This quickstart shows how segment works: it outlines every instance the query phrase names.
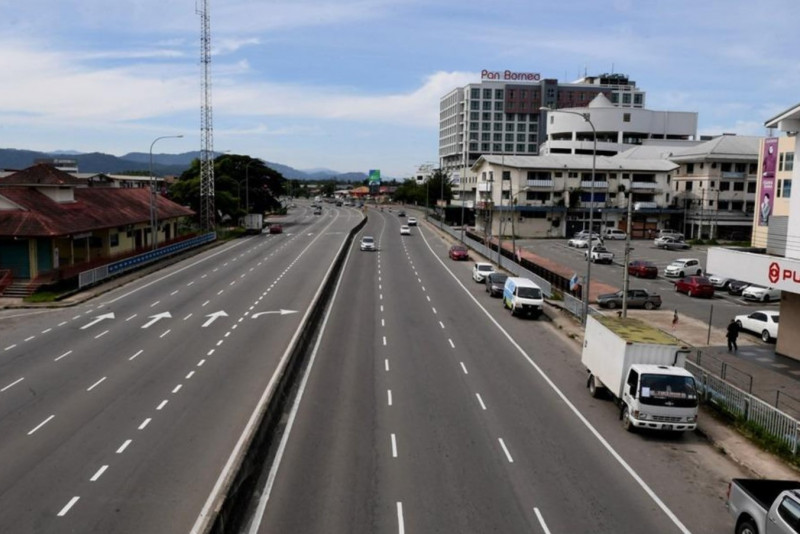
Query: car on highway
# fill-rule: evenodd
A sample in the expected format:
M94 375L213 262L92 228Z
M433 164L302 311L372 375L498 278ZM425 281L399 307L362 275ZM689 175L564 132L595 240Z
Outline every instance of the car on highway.
M509 275L497 272L494 272L485 277L484 283L485 281L486 291L493 297L498 297L502 296L505 283Z
M690 297L699 297L712 298L714 295L714 287L705 276L691 275L680 279L675 282L675 291L681 293L685 293Z
M417 219L414 217L408 217L407 222L408 226L417 226Z
M448 253L450 259L458 261L465 261L469 259L468 249L462 245L457 244L451 246Z
M485 262L476 262L473 266L472 273L472 277L474 281L479 282L484 282L484 278L490 274L495 272L493 264Z
M642 308L649 310L658 308L662 305L662 300L659 294L645 289L629 289L627 295L627 306L631 308ZM621 290L614 293L602 294L597 297L597 302L600 307L611 309L620 308L623 306L623 300L624 292Z
M398 212L398 217L406 217L406 215L405 211L402 211L402 210Z
M677 250L686 249L690 248L690 245L684 241L673 236L665 236L654 239L654 244L657 248L661 248L667 250Z
M665 269L663 274L667 277L673 277L682 278L691 274L699 276L702 275L702 267L698 259L692 258L681 258L673 260Z
M567 245L570 247L581 248L589 248L590 244L590 238L587 236L583 236L581 237L575 237L567 241ZM591 237L591 246L594 247L603 245L602 240L598 237Z
M751 285L744 289L741 295L743 299L748 300L764 302L769 302L775 300L780 300L781 290L769 287L764 287L755 285Z
M735 317L735 321L741 330L744 330L758 334L764 342L769 342L776 339L778 335L780 314L778 311L764 310L760 310L744 315L739 315Z
M376 247L374 237L370 236L363 236L360 243L360 251L375 251Z
M402 225L400 228L400 234L403 235L411 235L410 227L407 225Z
M322 208L320 207L316 207L313 212L314 215L321 215L322 213Z
M272 234L280 234L283 232L283 228L281 224L277 223L274 223L269 226L269 233Z
M745 281L737 280L732 280L728 282L727 291L729 295L738 296L742 294L743 290L749 287L750 283Z
M645 260L633 260L628 265L628 274L634 276L641 278L658 278L658 267L653 262Z

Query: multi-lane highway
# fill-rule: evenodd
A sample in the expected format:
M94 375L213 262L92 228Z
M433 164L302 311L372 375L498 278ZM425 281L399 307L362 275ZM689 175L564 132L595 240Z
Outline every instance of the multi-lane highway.
M285 223L285 234L256 236L226 243L72 308L37 312L7 311L0 315L0 491L0 532L132 532L189 532L208 516L251 423L254 411L265 396L273 376L349 232L364 218L354 209L325 209L322 216L314 216L309 208L297 208Z
M726 532L731 528L723 503L727 481L741 472L694 434L677 439L655 434L627 434L619 427L618 412L609 401L589 398L577 347L546 322L515 319L470 279L470 264L447 260L447 244L425 225L412 229L412 236L399 236L400 220L392 213L372 211L362 234L376 236L377 252L360 252L354 242L292 413L277 458L256 501L248 532L427 532Z

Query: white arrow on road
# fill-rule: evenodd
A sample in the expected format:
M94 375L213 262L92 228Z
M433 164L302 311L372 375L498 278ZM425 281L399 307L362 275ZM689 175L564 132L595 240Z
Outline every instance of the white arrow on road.
M223 316L227 317L228 315L226 312L222 311L218 311L208 315L206 316L210 318L206 321L206 322L202 324L202 327L207 327L213 323L216 319Z
M161 319L166 318L170 318L172 317L170 313L168 312L164 312L149 317L152 319L140 327L143 328L147 328Z
M273 314L280 314L281 316L289 314L297 313L297 311L293 310L286 310L282 309L278 311L257 312L250 316L254 319L262 315Z
M82 329L86 329L106 319L114 319L115 317L114 312L109 313L98 316L90 322L79 328Z

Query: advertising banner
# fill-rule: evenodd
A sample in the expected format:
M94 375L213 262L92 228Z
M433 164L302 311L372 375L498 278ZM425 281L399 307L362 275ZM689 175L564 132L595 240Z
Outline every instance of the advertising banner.
M764 140L764 153L763 157L759 204L758 209L758 226L768 226L775 196L775 173L778 155L778 138L768 138Z
M376 169L371 169L373 170L369 170L369 175L368 182L370 186L376 186L381 184L380 170Z

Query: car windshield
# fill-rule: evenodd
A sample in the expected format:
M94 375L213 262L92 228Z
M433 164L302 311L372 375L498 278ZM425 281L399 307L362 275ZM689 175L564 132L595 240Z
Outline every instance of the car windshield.
M539 288L521 287L518 290L518 296L522 298L538 299L542 298L541 295L541 291Z
M477 267L479 271L491 271L493 270L493 266L491 265L478 265Z
M640 391L640 403L645 404L659 406L694 407L698 406L698 397L694 379L690 377L665 375L643 374L641 378Z
M373 238L371 237L364 237L363 239L362 237L362 242L367 243L371 243L373 242Z

